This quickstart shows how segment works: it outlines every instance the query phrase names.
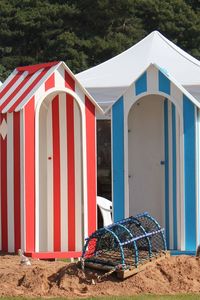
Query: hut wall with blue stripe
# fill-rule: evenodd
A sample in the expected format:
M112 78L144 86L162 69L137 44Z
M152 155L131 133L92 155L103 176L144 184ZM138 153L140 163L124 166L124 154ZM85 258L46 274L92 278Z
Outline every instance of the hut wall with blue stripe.
M200 117L197 118L197 108L189 98L184 94L184 90L163 70L152 64L124 93L122 97L112 106L112 165L114 220L118 220L143 211L147 211L157 218L165 229L168 249L194 251L199 243L199 194L198 190L199 170L199 139Z

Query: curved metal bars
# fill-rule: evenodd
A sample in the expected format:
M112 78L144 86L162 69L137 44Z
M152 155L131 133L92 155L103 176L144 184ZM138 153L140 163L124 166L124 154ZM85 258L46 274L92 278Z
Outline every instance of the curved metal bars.
M135 217L132 217L130 218L136 225L137 223L143 232L147 241L149 247L148 249L150 259L152 256L152 247L149 237L148 238L147 233L145 229L142 225L140 221Z
M151 258L153 254L152 249L152 244L157 238L158 251L162 248L165 252L167 248L166 245L166 241L164 235L164 229L162 229L157 221L146 212L145 213L136 215L135 217L130 217L117 222L106 227L100 229L93 233L90 237L86 239L86 242L82 254L82 259L86 254L88 245L91 240L95 238L97 242L94 246L94 250L90 257L94 256L98 258L98 251L100 254L98 247L98 240L101 240L106 232L110 234L118 244L121 258L122 269L126 266L125 259L125 253L123 247L131 243L135 251L134 255L134 264L137 268L139 261L139 251L137 243L138 240L146 239L148 246L148 250L149 258ZM128 233L128 237L124 236L127 240L124 241L120 240L120 233L124 234L124 232ZM129 228L132 222L134 225L141 229L136 230L136 234L134 234L134 228ZM118 227L124 230L121 232L114 232ZM149 220L147 223L147 231L145 228L145 218ZM107 245L103 250L110 251L109 246ZM158 243L161 236L162 244ZM156 237L151 242L151 237L155 236ZM159 238L158 240L156 235L158 234ZM100 246L100 248L104 246Z
M121 227L130 235L132 242L133 240L133 244L135 251L135 263L137 267L138 264L138 259L139 261L138 256L138 249L135 239L134 241L134 237L130 230L128 228L121 224L116 224L116 225Z
M124 252L122 246L122 245L119 239L115 233L109 229L107 228L105 228L105 230L111 233L115 238L118 242L119 244L121 254L122 258L122 264L124 267L125 263Z
M147 213L145 213L145 217L146 217L151 220L157 225L160 230L161 228L161 227L159 223L151 216ZM167 249L166 240L164 236L164 231L165 230L161 231L161 234L164 246L164 250L166 251Z
M92 234L89 238L86 239L86 242L82 252L82 258L84 258L90 239L91 241L94 238L96 238L102 234L100 233L103 233L105 231L109 232L116 240L118 242L120 250L122 261L122 265L125 265L125 260L124 253L121 241L119 239L115 233L107 227L103 228L100 228L102 229L98 230Z

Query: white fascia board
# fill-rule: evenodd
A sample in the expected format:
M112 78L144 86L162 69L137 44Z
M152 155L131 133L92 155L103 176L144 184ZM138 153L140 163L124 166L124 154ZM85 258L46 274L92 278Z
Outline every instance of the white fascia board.
M98 112L104 114L104 111L102 109L95 100L89 93L82 85L80 82L69 68L65 63L66 62L61 61L63 62L61 62L63 66L70 75L78 85L79 85L81 89L84 93L90 100L94 105L97 108Z
M154 63L150 63L148 67L143 71L141 73L130 85L117 100L108 107L105 111L105 115L109 113L112 108L112 107L126 92L130 87L132 85L141 77L144 72L148 72L147 71L151 66L153 66L156 68L166 76L181 92L187 97L199 108L200 108L200 102L184 88L181 84L168 73L168 71L162 68L156 64Z
M169 74L167 70L163 69L156 64L154 62L153 65L169 79L178 89L180 89L183 94L187 97L199 108L200 108L200 102L185 89L174 77Z

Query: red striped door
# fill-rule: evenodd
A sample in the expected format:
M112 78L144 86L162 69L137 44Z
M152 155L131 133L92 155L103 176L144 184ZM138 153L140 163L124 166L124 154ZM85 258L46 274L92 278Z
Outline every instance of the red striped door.
M41 204L40 213L44 215L44 224L40 221L41 230L39 230L40 234L40 245L39 249L43 251L80 251L82 248L82 242L83 238L82 231L83 224L82 219L83 202L82 191L82 161L81 132L81 119L80 110L76 101L71 96L61 93L53 98L49 97L48 106L47 110L41 108L42 115L40 128L41 132L40 137L42 146L40 148L40 163L40 198L46 196L45 203ZM46 161L44 158L44 153L46 153Z

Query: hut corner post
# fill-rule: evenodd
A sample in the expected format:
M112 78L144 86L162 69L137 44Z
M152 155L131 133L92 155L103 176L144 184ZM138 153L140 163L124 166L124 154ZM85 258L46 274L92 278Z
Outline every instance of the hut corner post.
M120 220L124 218L124 206L125 202L124 195L125 191L124 180L124 100L122 96L114 105L112 108L112 141L113 145L112 150L112 166L113 196L114 219L115 222Z

